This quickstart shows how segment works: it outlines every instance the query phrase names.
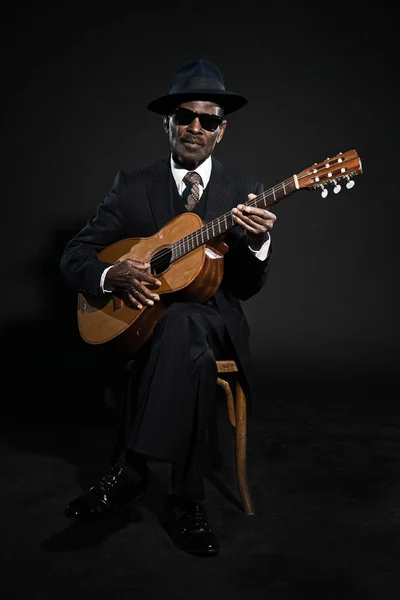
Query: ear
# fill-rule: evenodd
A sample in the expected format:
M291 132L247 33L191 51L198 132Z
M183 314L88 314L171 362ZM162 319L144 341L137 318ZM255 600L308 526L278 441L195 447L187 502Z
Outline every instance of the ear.
M163 127L165 132L168 133L169 129L169 120L168 116L164 116L163 121Z
M224 135L227 124L227 122L228 121L224 120L221 125L219 129L216 141L218 143L220 143Z

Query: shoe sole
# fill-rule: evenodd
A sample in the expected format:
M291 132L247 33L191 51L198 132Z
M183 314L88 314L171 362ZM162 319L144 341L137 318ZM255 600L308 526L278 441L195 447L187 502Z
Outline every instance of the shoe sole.
M75 517L71 515L65 514L66 518L78 523L87 523L85 524L98 523L107 521L112 521L112 520L121 518L124 514L129 511L133 504L139 500L145 495L145 491L134 498L117 513L109 516L97 518L89 519L90 520L83 518Z
M197 557L208 558L217 556L219 552L219 547L217 550L213 550L206 552L192 550L182 545L175 541L172 535L169 531L167 527L162 520L158 520L161 526L168 535L170 540L171 540L175 547L184 552Z

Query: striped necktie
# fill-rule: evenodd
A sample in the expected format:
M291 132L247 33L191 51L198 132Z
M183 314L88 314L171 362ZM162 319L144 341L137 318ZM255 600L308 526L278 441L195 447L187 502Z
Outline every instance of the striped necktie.
M183 177L183 182L191 186L189 194L187 197L187 202L185 205L188 211L192 211L199 201L200 197L199 190L199 185L202 185L202 179L200 175L196 172L189 172Z

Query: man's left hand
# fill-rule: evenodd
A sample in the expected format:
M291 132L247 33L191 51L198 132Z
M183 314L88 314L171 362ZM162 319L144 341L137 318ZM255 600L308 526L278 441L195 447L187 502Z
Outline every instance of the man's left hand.
M239 204L237 207L232 209L232 214L234 222L246 230L249 246L254 250L259 250L268 238L268 233L272 228L277 218L275 214L266 209L258 208L254 206ZM252 200L257 196L254 194L249 194L247 199Z

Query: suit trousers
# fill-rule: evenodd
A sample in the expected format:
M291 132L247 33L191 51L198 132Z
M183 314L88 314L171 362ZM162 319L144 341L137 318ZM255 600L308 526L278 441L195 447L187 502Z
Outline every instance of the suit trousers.
M189 302L178 302L171 304L155 326L134 400L135 409L133 423L126 440L125 452L143 455L171 462L171 493L199 500L204 499L204 467L206 456L206 436L211 410L216 397L217 375L216 360L222 359L230 346L229 336L222 316L214 303L210 301L204 304Z

